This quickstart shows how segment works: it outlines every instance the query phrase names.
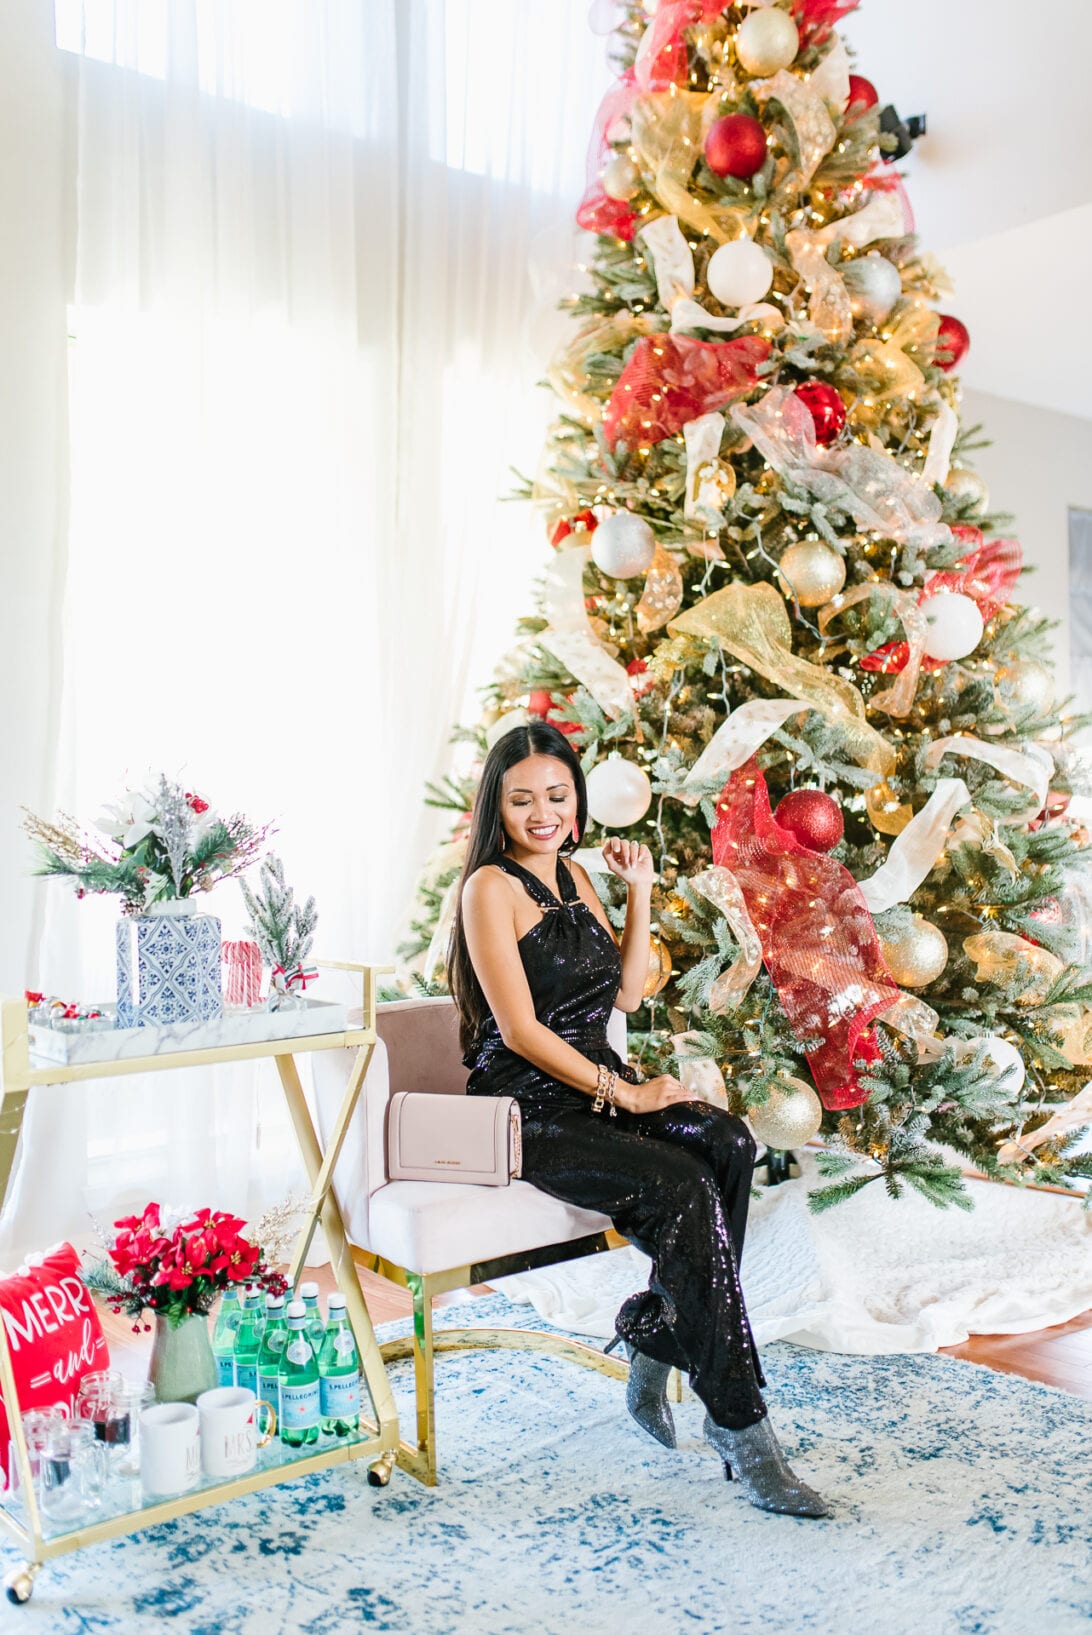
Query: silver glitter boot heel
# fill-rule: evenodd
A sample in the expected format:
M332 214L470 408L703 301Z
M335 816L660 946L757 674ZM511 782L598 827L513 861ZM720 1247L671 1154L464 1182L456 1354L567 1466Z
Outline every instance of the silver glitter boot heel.
M747 1500L755 1507L776 1513L812 1518L829 1517L829 1509L821 1497L798 1477L789 1467L767 1416L753 1425L737 1430L717 1426L707 1413L703 1428L706 1439L724 1460L726 1478L730 1481L737 1474Z
M620 1342L631 1365L626 1394L626 1407L638 1425L662 1445L673 1450L678 1446L672 1413L667 1401L666 1388L671 1366L648 1357L617 1336L604 1350L609 1354Z

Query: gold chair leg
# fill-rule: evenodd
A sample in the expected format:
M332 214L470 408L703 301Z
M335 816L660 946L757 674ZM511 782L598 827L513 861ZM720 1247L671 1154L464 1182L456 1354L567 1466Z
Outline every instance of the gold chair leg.
M411 1449L403 1442L399 1451L399 1463L429 1487L437 1484L435 1428L435 1386L432 1299L428 1275L406 1271L406 1281L413 1300L413 1356L414 1362L417 1446Z

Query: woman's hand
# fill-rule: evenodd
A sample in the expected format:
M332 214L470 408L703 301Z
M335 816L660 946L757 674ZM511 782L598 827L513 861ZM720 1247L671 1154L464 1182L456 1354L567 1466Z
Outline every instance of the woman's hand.
M616 1104L627 1112L638 1114L654 1112L679 1102L686 1102L698 1099L675 1078L669 1075L661 1075L639 1084L631 1084L619 1078L616 1085L615 1098Z
M601 851L610 871L629 885L651 885L656 877L651 852L646 845L613 836L604 841Z

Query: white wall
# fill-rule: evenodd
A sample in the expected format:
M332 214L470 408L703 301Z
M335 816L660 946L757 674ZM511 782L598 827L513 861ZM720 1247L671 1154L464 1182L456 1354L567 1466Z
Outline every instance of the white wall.
M992 507L1015 514L1013 531L1023 544L1026 561L1037 569L1021 583L1020 599L1060 621L1054 658L1061 683L1068 689L1069 665L1068 602L1068 507L1092 508L1092 421L966 389L963 404L964 424L982 423L984 434L992 439L991 447L975 452L971 459L989 486Z
M52 802L49 783L60 676L60 620L51 604L63 567L67 481L66 412L66 247L63 187L66 133L60 56L53 45L53 7L38 0L4 0L0 33L0 407L0 853L0 990L21 993L31 964L33 905L43 900L30 877L31 847L19 829L19 803L49 812Z

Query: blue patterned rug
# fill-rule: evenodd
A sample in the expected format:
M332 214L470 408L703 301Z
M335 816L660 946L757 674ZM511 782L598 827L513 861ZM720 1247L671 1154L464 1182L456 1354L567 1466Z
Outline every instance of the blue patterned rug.
M675 1410L683 1444L675 1455L659 1448L628 1421L618 1383L548 1357L506 1352L443 1355L438 1359L441 1486L430 1492L399 1472L385 1491L368 1487L362 1465L325 1472L59 1561L43 1569L28 1607L5 1609L11 1630L162 1635L338 1635L385 1630L403 1635L666 1635L746 1631L868 1635L1039 1635L1086 1631L1092 1614L1087 1551L1092 1524L1087 1451L1092 1430L1092 1403L939 1356L858 1358L773 1344L763 1352L771 1411L789 1455L836 1507L831 1521L807 1522L764 1515L747 1506L700 1438L701 1408L693 1396ZM533 1326L533 1319L498 1296L475 1301L474 1322ZM405 1424L412 1423L409 1365L391 1369ZM467 1323L466 1307L440 1313L444 1325Z

